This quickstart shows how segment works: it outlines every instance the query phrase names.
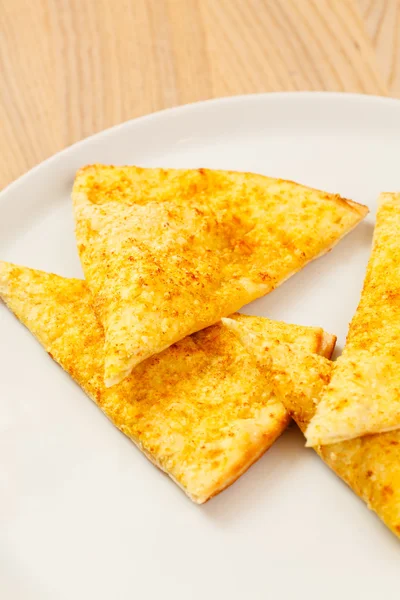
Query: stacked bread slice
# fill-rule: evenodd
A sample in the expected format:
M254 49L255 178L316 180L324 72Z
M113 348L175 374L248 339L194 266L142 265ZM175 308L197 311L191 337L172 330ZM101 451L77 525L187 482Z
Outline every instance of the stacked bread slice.
M388 252L393 258L390 277L383 277L385 245L400 221L399 196L383 197L374 252L365 287L369 301L362 303L364 317L351 326L357 333L373 305L379 313L367 323L371 336L363 338L357 357L364 377L363 390L348 403L341 419L337 404L349 378L341 376L340 365L329 362L336 338L317 327L307 327L236 314L243 305L271 291L312 260L328 251L366 215L368 209L351 201L290 182L244 173L204 170L149 169L95 165L78 171L73 192L77 244L86 280L69 279L8 263L0 263L0 296L19 319L29 328L52 358L64 368L119 429L196 502L201 504L231 484L272 445L293 417L327 463L399 534L400 468L396 459L397 433L380 433L399 426L398 413L389 399L396 396L396 332L388 325L398 318L394 287L400 276L396 241ZM374 396L380 402L372 417L356 425L351 420ZM379 367L370 370L371 355L390 376L378 378ZM380 395L368 394L367 378L372 376Z
M78 249L87 283L93 296L93 306L105 332L105 384L110 386L121 381L137 364L183 338L210 325L238 310L247 303L268 293L315 258L328 251L367 214L365 207L339 197L289 182L252 174L205 170L144 169L135 167L114 167L97 165L87 167L78 172L73 189L73 199Z

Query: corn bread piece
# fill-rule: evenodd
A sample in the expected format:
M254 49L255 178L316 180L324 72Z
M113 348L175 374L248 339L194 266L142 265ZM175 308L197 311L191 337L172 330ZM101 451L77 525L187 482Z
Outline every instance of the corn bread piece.
M325 462L383 521L396 535L400 538L400 430L390 432L365 436L329 445L313 447ZM265 368L274 384L276 393L284 403L290 415L297 423L304 433L310 421L313 417L320 398L331 377L334 363L316 354L309 354L300 347L277 342L273 340L267 341L244 324L237 323L228 319L224 319L225 325L233 331L249 351L253 351L254 355Z
M91 305L92 298L85 282L0 262L0 295L22 323L26 325L52 357L68 372L114 424L132 440L154 464L167 473L194 501L201 504L231 484L267 450L287 426L289 418L285 408L272 390L270 382L253 357L229 330L220 323L184 339L142 363L121 383L110 388L105 388L103 376L104 356L104 334ZM317 351L322 345L322 330L274 323L264 319L266 331L270 326L273 339L282 335L286 341L298 340L298 346ZM250 317L237 317L258 326L261 320Z
M122 381L136 365L181 339L214 323L251 301L268 293L315 258L327 252L367 214L367 208L345 199L291 182L248 173L205 170L183 170L93 165L81 169L77 174L72 194L76 226L77 245L86 280L94 298L94 308L105 330L105 382L108 387Z
M369 262L360 302L350 326L345 348L342 355L335 364L332 378L321 399L315 415L306 431L307 445L311 446L341 441L368 434L388 431L400 428L400 194L385 193L380 196L372 253Z

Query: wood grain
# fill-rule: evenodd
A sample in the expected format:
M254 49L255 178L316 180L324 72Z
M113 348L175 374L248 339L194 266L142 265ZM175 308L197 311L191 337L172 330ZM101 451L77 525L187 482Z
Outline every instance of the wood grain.
M376 54L380 70L390 94L394 96L400 97L400 0L358 0L361 14L367 33L371 40L372 46Z
M398 43L399 25L395 31L393 18L399 19L400 0L386 0L383 21L377 8L381 0L229 0L0 0L1 27L0 46L2 149L0 157L0 186L5 185L54 152L93 133L125 120L167 107L209 98L236 94L285 90L328 90L383 94L398 90L399 76Z

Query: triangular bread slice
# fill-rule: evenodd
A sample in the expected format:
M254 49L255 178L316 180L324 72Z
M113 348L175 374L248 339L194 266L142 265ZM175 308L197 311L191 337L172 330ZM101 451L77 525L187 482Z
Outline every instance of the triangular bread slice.
M106 388L103 379L104 353L104 334L91 305L91 295L84 281L66 278L0 262L0 295L15 314L32 332L50 355L69 373L115 425L135 443L153 463L163 470L197 503L202 503L231 484L267 450L286 427L289 419L286 409L276 397L264 372L259 369L257 362L230 331L220 323L186 338L139 365L127 379L112 388ZM323 345L323 330L275 323L265 319L264 325L274 339L281 337L310 350L320 351ZM238 317L257 326L260 320L249 317Z
M294 408L289 404L294 396L295 407L297 403L296 395L300 393L295 386L299 383L301 393L307 397L307 412L296 415L296 423L308 423L315 411L314 407L310 413L310 406L318 402L323 389L330 381L333 363L329 359L334 349L336 338L324 331L319 345L320 351L310 353L305 343L297 343L297 340L290 340L283 335L270 337L268 328L255 327L252 323L231 317L222 319L223 325L233 333L248 351L252 353L261 367L267 370L268 376L279 396L284 402L285 406L289 405L292 413Z
M335 364L333 375L306 433L308 446L337 442L369 434L389 431L400 427L400 194L385 193L380 196L372 253L368 265L360 302L350 326L346 344L342 355Z
M343 198L294 183L253 174L226 171L158 169L93 165L81 169L77 174L72 195L75 215L77 244L86 280L94 298L94 307L105 331L105 384L110 386L120 382L137 364L190 334L213 324L251 301L268 293L315 258L327 252L367 214L368 208Z
M331 469L351 487L356 494L374 511L396 535L400 537L400 430L362 437L333 444L313 448ZM297 423L304 433L314 414L320 398L331 376L334 363L320 356L308 353L302 348L268 339L256 333L244 323L239 324L224 318L225 325L235 333L247 349L253 352L260 366L265 365L269 379L274 383L276 393L285 405L290 415Z

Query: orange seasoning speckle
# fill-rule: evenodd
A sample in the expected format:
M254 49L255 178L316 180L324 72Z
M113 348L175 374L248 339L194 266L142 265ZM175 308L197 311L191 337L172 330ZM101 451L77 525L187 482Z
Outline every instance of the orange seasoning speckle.
M95 299L94 306L105 331L105 382L111 386L127 376L134 366L188 335L215 323L251 301L268 293L311 260L327 251L365 216L367 209L350 201L291 182L253 174L203 169L181 170L93 165L80 170L75 181L73 195L78 248L86 279Z

